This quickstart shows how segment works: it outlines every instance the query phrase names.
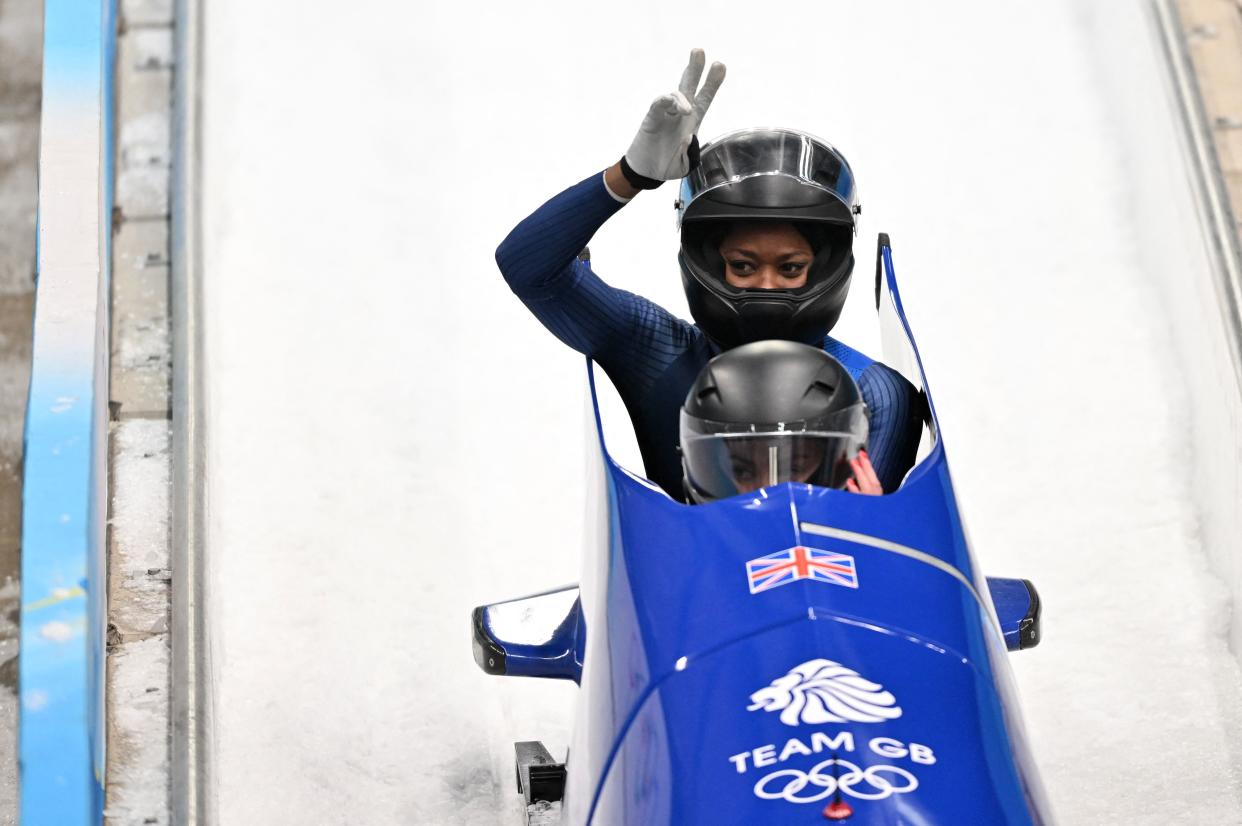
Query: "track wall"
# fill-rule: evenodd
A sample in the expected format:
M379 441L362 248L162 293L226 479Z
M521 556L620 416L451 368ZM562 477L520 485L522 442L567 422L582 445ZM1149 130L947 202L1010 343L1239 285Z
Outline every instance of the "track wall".
M114 0L46 0L39 184L37 282L32 373L25 436L20 684L21 823L31 824L101 823L103 812L102 778L105 750L103 699L106 621L105 550L107 478L109 294L113 159L112 83L116 5Z
M1135 180L1147 180L1147 197L1134 208L1156 213L1178 200L1168 198L1168 188L1190 189L1199 230L1183 250L1167 244L1168 258L1159 263L1164 272L1165 305L1185 383L1172 391L1184 394L1188 462L1193 471L1190 481L1199 507L1199 530L1210 564L1229 590L1231 609L1227 618L1230 648L1236 658L1242 659L1242 484L1242 256L1239 251L1238 228L1217 153L1214 131L1205 109L1184 25L1172 0L1152 0L1149 11L1150 25L1167 62L1168 74L1164 84L1169 108L1176 114L1162 122L1126 123L1128 130L1177 129L1185 163L1171 163L1168 158L1135 155L1128 159ZM1153 117L1164 114L1164 107L1148 107ZM1129 147L1148 146L1152 143L1130 142ZM1210 278L1190 276L1210 272ZM1139 94L1136 83L1129 94Z

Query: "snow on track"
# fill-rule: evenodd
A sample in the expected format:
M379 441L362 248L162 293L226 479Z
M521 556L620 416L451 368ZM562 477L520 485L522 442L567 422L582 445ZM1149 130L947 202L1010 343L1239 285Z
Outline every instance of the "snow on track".
M1063 823L1239 823L1238 670L1224 649L1225 592L1206 570L1184 466L1189 457L1173 334L1160 305L1177 278L1206 277L1201 251L1177 274L1157 266L1171 248L1197 250L1190 196L1172 186L1163 209L1139 208L1133 145L1181 165L1174 129L1126 132L1130 107L1164 107L1157 54L1134 2L904 3L673 6L665 3L418 6L365 1L328 14L285 0L259 4L220 0L206 6L203 207L207 329L209 504L207 547L214 790L220 822L517 823L510 742L535 737L563 749L574 687L485 677L470 661L468 618L471 606L577 579L584 444L582 360L541 329L503 285L491 253L509 228L542 200L620 157L653 96L673 86L693 44L730 66L703 135L760 123L797 126L827 137L851 158L865 203L855 291L838 333L875 353L869 258L876 231L890 232L907 308L924 354L975 549L989 573L1033 578L1045 599L1045 642L1014 658L1037 758ZM681 313L670 186L629 204L590 245L598 272ZM1137 82L1151 94L1117 94Z

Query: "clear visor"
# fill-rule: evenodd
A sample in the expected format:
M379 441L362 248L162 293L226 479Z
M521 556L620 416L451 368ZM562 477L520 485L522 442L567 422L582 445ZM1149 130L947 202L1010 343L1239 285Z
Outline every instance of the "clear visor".
M821 420L788 424L742 426L708 421L681 414L681 446L685 471L693 497L699 501L723 498L787 482L803 483L840 489L851 476L849 462L865 444L868 430L865 405L859 404Z
M702 150L700 165L686 176L682 184L681 202L686 206L700 195L722 186L760 175L783 175L796 178L809 185L829 192L853 211L857 203L856 185L851 169L843 156L827 143L804 133L791 130L763 128L736 131L718 138Z

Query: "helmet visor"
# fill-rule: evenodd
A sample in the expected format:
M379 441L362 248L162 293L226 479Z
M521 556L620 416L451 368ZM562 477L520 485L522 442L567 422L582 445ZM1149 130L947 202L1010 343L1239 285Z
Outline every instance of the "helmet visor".
M712 190L759 176L788 176L808 186L828 193L845 205L849 214L853 214L857 199L855 179L845 158L828 143L801 132L783 129L758 128L741 130L721 136L703 148L699 165L683 179L680 202L682 214L695 199Z
M723 498L787 482L805 483L826 487L843 487L851 472L848 462L865 444L867 433L866 407L860 403L815 421L764 425L742 425L713 422L681 413L681 446L685 472L692 497L699 501Z

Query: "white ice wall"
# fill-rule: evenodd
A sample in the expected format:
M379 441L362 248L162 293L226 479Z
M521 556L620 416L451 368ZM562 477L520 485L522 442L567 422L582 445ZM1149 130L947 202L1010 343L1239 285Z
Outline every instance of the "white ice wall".
M1228 586L1231 597L1228 638L1235 657L1242 659L1242 340L1229 341L1241 331L1229 321L1242 315L1238 294L1229 288L1228 240L1217 239L1210 229L1217 220L1225 233L1239 230L1229 214L1211 215L1213 195L1229 202L1221 181L1205 180L1193 174L1186 183L1178 177L1198 168L1205 177L1216 175L1216 163L1202 153L1211 151L1212 129L1193 94L1181 89L1171 75L1166 82L1167 107L1128 106L1127 112L1147 114L1146 120L1131 116L1125 128L1136 131L1167 131L1171 125L1164 113L1189 108L1183 116L1192 129L1177 134L1185 164L1174 164L1151 149L1151 143L1137 143L1127 161L1136 179L1144 182L1144 192L1138 207L1156 214L1163 210L1165 220L1184 226L1182 249L1166 248L1172 254L1159 261L1167 298L1166 313L1173 327L1183 374L1182 390L1187 400L1187 424L1191 440L1194 491L1199 510L1201 539L1214 568ZM1178 32L1179 20L1162 8L1175 4L1152 0L1147 23L1159 33L1162 14L1169 31ZM1117 83L1117 95L1134 99L1134 83ZM1193 194L1192 206L1182 198L1168 199L1165 187L1180 196L1188 185ZM1174 47L1170 56L1174 63L1186 57ZM1196 222L1198 234L1188 228Z
M1195 172L1196 159L1185 130L1174 83L1167 67L1136 46L1148 43L1157 54L1162 48L1156 3L1110 2L1084 5L1079 14L1095 48L1095 72L1102 83L1102 100L1115 140L1117 159L1133 193L1122 206L1133 224L1152 228L1157 237L1136 237L1137 267L1159 290L1153 319L1166 327L1174 370L1158 387L1143 375L1133 375L1135 413L1141 413L1156 393L1171 399L1177 412L1178 431L1167 436L1179 452L1186 471L1170 483L1191 492L1196 506L1196 531L1213 569L1231 596L1220 621L1227 624L1230 647L1236 657L1242 657L1242 487L1242 367L1234 363L1227 320L1233 298L1223 284L1219 261Z

